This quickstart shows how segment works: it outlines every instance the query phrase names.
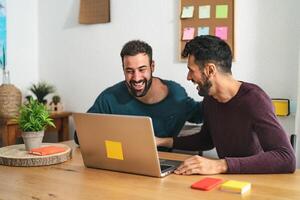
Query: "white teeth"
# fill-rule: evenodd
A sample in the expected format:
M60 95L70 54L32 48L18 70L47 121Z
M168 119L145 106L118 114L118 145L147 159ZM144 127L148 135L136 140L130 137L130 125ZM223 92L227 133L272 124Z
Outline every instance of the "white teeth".
M141 83L135 83L132 85L137 86L143 86L144 84L144 82L139 82Z

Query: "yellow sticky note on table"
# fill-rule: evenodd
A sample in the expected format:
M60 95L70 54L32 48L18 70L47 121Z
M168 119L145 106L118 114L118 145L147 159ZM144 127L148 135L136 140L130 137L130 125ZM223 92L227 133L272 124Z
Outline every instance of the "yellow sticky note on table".
M251 183L242 181L228 180L230 181L227 181L221 185L221 190L231 192L238 193L242 194L250 190L251 188Z
M106 149L107 157L113 159L124 160L122 147L122 143L121 142L105 140L105 145Z

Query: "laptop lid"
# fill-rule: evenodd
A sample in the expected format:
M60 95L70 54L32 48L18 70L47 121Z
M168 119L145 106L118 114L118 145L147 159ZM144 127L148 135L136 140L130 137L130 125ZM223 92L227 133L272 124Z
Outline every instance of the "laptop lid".
M154 133L152 125L152 121L150 117L135 116L88 113L73 113L74 120L84 163L86 167L98 168L117 171L153 176L158 177L162 177L172 172L178 165L171 164L164 167L163 172L161 169L155 142Z

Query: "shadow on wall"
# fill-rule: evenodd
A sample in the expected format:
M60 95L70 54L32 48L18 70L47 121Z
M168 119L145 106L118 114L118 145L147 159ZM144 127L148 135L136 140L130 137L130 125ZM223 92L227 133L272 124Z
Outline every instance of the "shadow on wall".
M78 23L79 16L80 0L73 0L72 3L72 5L70 6L68 14L66 16L66 20L64 24L64 29L69 29L74 28L80 26L79 21Z

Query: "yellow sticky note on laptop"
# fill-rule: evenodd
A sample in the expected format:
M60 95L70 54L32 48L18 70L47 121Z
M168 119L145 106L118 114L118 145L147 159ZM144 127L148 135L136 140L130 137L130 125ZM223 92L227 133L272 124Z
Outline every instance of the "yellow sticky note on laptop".
M121 142L105 140L105 145L106 149L107 157L113 159L124 160L122 147L122 143Z
M251 183L242 181L228 180L230 181L227 181L221 185L221 189L222 191L226 191L231 192L238 193L242 194L250 190L251 188Z

